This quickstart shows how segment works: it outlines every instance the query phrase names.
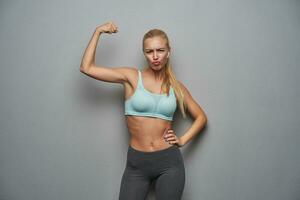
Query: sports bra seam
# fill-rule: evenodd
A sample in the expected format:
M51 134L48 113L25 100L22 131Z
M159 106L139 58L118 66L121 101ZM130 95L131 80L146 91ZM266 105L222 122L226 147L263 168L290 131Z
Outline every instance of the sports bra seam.
M145 117L149 116L156 117L168 120L172 120L173 118L173 116L169 117L163 115L158 113L154 113L148 112L141 113L133 111L127 111L126 110L125 115L130 115L143 116L147 116Z

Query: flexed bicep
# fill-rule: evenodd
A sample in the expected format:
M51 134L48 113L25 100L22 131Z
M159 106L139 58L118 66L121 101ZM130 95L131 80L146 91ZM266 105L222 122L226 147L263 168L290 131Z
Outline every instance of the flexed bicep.
M128 79L129 73L133 73L130 71L135 70L131 67L108 67L92 66L87 70L82 72L87 75L98 80L108 82L115 83L119 83L124 84L124 82L128 82Z

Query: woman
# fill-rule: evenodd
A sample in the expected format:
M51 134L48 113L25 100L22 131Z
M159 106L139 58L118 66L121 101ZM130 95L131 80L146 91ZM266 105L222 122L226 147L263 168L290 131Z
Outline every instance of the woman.
M103 33L114 33L118 32L117 27L113 22L109 22L97 27L84 53L80 69L81 72L91 77L101 81L123 84L125 93L125 111L127 127L130 134L130 140L128 148L126 166L122 177L119 196L119 200L140 200L145 199L151 182L155 180L155 195L157 200L177 200L181 199L185 183L185 170L180 148L190 141L203 127L207 121L206 115L192 97L188 90L181 82L176 80L169 64L170 48L168 37L162 30L156 29L152 29L145 34L143 40L143 51L149 67L141 71L133 67L128 67L110 68L102 66L96 66L95 61L95 52L99 36ZM186 116L185 110L186 108L194 119L194 123L179 139L171 128L171 124L177 104L185 118Z

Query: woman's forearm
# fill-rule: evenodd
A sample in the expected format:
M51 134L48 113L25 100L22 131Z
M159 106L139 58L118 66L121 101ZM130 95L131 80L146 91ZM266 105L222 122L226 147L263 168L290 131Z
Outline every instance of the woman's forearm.
M206 117L200 117L196 118L190 128L181 136L179 140L180 140L181 145L185 145L187 143L199 133L203 128L206 125L207 121Z
M98 29L96 29L93 34L93 35L88 44L87 48L86 48L83 56L82 59L80 67L80 71L85 71L94 64L95 64L95 54L98 41L100 36L102 32Z

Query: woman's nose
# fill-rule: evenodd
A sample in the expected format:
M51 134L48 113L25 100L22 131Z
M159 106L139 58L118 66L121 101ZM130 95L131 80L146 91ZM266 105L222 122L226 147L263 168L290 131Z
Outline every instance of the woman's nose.
M157 59L157 55L155 51L154 51L153 55L153 59Z

